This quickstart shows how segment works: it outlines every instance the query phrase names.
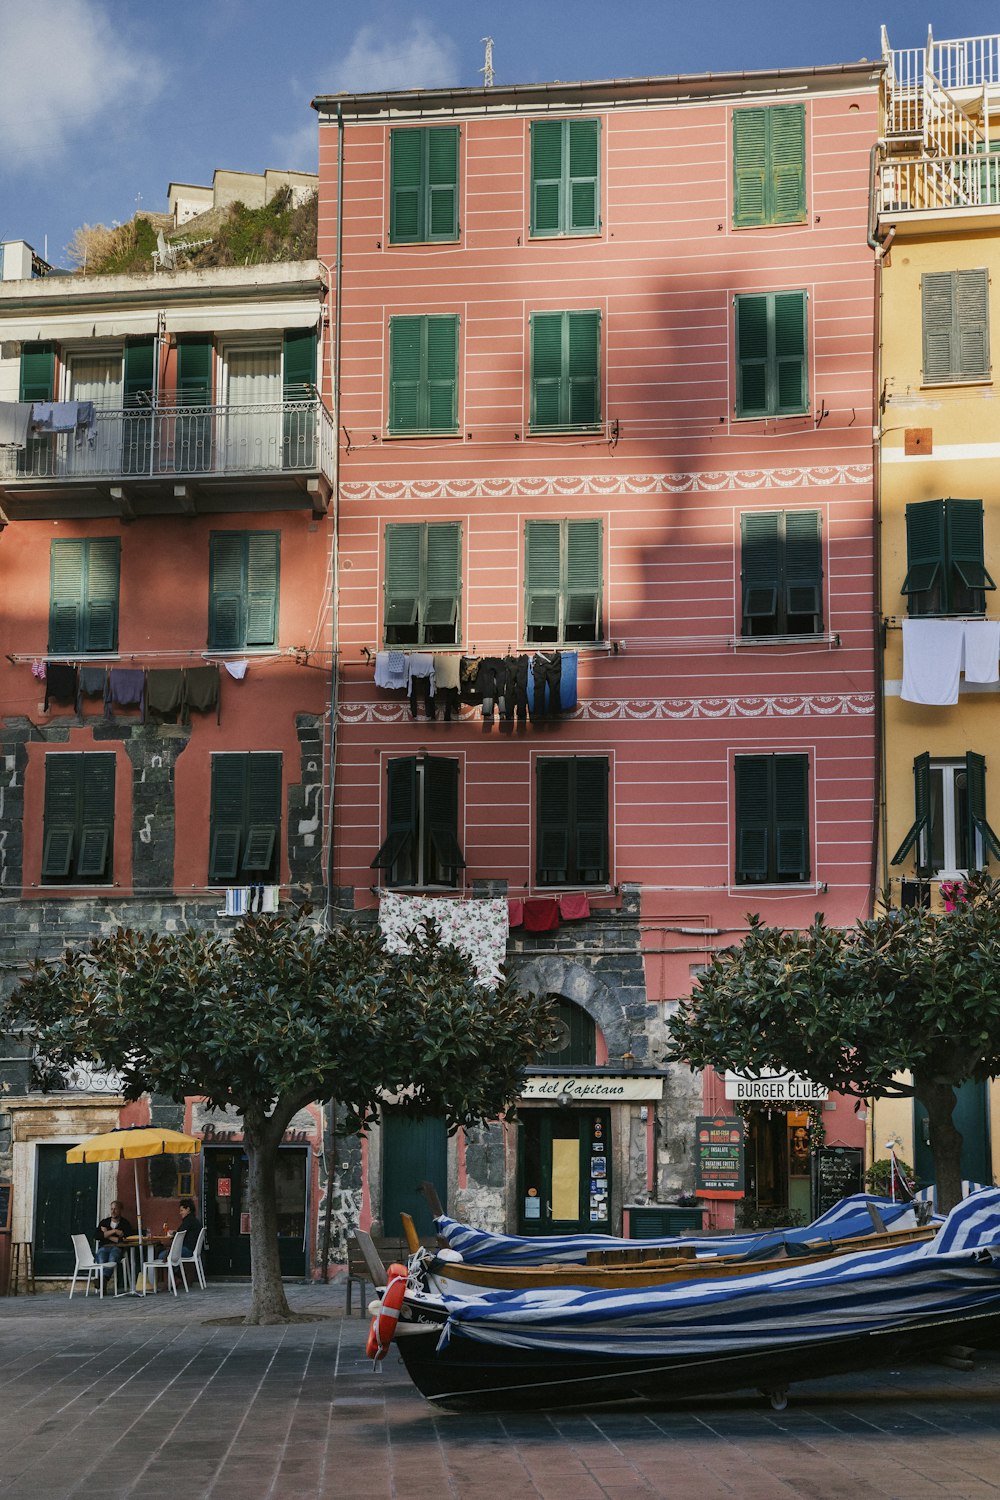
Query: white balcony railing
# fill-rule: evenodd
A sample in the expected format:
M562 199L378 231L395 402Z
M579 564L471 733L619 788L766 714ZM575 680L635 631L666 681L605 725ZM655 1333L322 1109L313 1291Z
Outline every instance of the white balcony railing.
M920 157L912 160L883 162L880 168L880 213L901 215L942 210L989 208L1000 205L1000 153L989 156Z
M0 478L5 486L40 481L179 479L190 477L258 476L320 472L331 480L336 439L330 414L318 398L242 405L163 405L124 409L98 409L95 431L32 437L24 450L0 449Z

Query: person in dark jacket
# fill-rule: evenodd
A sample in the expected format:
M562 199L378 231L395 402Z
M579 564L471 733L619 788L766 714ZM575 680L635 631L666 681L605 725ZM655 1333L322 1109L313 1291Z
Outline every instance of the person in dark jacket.
M124 1240L135 1233L133 1226L123 1215L121 1201L115 1200L111 1203L109 1216L101 1220L95 1231L97 1246L95 1258L99 1265L108 1268L101 1271L102 1276L110 1276L113 1272L113 1267L122 1260L125 1252Z

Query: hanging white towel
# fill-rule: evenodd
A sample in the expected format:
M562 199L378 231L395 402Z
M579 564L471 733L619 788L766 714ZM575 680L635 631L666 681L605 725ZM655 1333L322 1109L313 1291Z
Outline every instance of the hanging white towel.
M228 674L236 680L244 680L250 663L246 660L225 660L223 664Z
M964 630L964 668L966 681L977 683L1000 683L1000 620L965 621Z
M965 622L958 620L907 619L903 621L903 675L901 697L906 701L926 705L941 706L954 704L958 702L960 677L964 656Z

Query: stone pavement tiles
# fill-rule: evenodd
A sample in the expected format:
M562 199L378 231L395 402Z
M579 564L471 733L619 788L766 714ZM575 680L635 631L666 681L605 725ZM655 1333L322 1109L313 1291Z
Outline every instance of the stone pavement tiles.
M1000 1350L981 1351L971 1373L928 1362L794 1386L783 1413L753 1394L669 1405L614 1406L570 1413L452 1414L435 1411L415 1392L394 1352L376 1374L364 1356L367 1319L344 1317L342 1284L289 1288L293 1306L333 1314L324 1322L263 1329L211 1325L208 1318L236 1316L249 1302L246 1288L210 1285L208 1293L103 1301L54 1293L0 1300L0 1495L3 1500L162 1500L458 1500L620 1500L661 1495L676 1500L841 1500L913 1500L1000 1495Z

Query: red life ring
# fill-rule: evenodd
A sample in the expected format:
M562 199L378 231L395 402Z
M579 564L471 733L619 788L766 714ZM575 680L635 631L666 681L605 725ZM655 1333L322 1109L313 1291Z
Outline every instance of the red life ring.
M379 1309L373 1317L366 1346L366 1356L376 1361L383 1359L388 1351L395 1331L399 1313L405 1297L408 1275L406 1267L396 1263L388 1268L389 1280Z

